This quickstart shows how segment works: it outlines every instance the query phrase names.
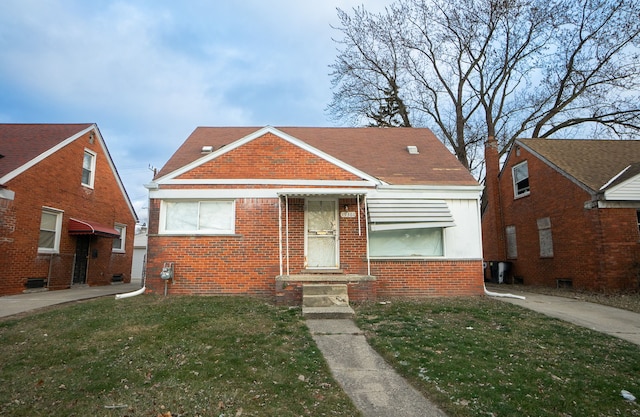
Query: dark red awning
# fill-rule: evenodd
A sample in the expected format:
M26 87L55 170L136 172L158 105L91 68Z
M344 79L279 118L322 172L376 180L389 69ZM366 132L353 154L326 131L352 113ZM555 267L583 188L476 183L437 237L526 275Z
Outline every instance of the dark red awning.
M69 221L69 226L68 233L71 235L96 235L102 237L115 238L120 236L120 232L112 227L105 226L95 222L84 220L79 220L72 218Z

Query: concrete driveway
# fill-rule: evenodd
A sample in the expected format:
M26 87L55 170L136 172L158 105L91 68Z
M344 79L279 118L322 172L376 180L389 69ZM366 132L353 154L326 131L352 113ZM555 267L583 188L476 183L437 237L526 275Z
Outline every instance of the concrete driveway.
M489 291L500 293L509 293L526 297L525 300L510 298L496 297L497 299L527 308L544 314L559 319L600 332L605 333L636 344L640 346L640 314L628 311L576 299L525 292L518 288L508 287L492 287Z

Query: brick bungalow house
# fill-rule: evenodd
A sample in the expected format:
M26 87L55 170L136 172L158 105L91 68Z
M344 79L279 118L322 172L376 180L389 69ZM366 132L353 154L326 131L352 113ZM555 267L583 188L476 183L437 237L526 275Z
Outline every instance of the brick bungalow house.
M74 284L107 285L114 281L130 281L134 230L137 217L96 124L0 124L0 295L16 294L37 287L53 290L68 288Z
M635 290L639 289L640 259L640 141L596 140L520 139L516 141L507 156L500 172L496 141L488 141L485 149L487 166L486 193L487 205L483 210L482 224L484 260L511 261L513 266L511 274L516 282L553 287L562 286L601 291Z
M302 285L306 283L340 283L347 285L349 298L353 300L373 299L377 297L411 297L483 294L483 278L479 202L481 187L428 129L388 128L346 128L198 127L147 186L150 202L146 288L151 292L174 294L247 294L271 297L282 303L292 304L300 301ZM162 267L173 268L173 278L164 281L160 278Z

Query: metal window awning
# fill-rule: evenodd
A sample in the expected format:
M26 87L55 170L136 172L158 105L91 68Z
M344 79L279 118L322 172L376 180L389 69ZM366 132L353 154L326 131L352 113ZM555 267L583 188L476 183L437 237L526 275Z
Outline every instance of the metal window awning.
M366 191L361 190L345 189L335 188L337 189L329 189L317 190L313 189L301 190L300 189L294 190L283 190L276 193L280 196L293 198L312 197L350 197L366 195Z
M455 222L445 200L427 199L403 198L369 198L367 201L367 208L369 216L370 226L372 231L449 227L455 226Z
M98 223L92 221L82 220L71 218L69 221L68 233L71 235L94 235L102 237L113 238L120 237L120 232L114 228L102 225Z

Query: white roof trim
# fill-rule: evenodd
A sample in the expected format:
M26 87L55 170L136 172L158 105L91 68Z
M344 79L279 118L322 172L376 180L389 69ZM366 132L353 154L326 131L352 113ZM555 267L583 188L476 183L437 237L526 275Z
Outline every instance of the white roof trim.
M420 198L367 198L367 205L370 223L372 231L383 230L394 230L424 228L447 227L455 226L454 220L447 203L443 200Z
M0 178L0 184L3 184L11 180L56 152L74 141L88 132L94 129L97 131L96 125L92 123L92 125L82 130L54 146L17 168Z
M248 178L244 179L173 179L164 181L162 185L263 185L296 186L323 186L328 187L332 186L341 187L356 187L360 186L374 188L375 184L369 181L356 181L340 180L336 181L330 180L303 180L281 179L255 179Z
M624 169L614 176L601 187L600 190L601 191L605 189L619 177L631 167L631 165L626 166Z
M266 134L271 133L339 167L367 181L373 182L376 184L385 184L384 182L364 172L359 170L328 154L310 145L303 141L285 133L271 126L267 126L252 133L194 161L154 181L159 184L166 184L168 180L172 180L181 175L199 166Z

